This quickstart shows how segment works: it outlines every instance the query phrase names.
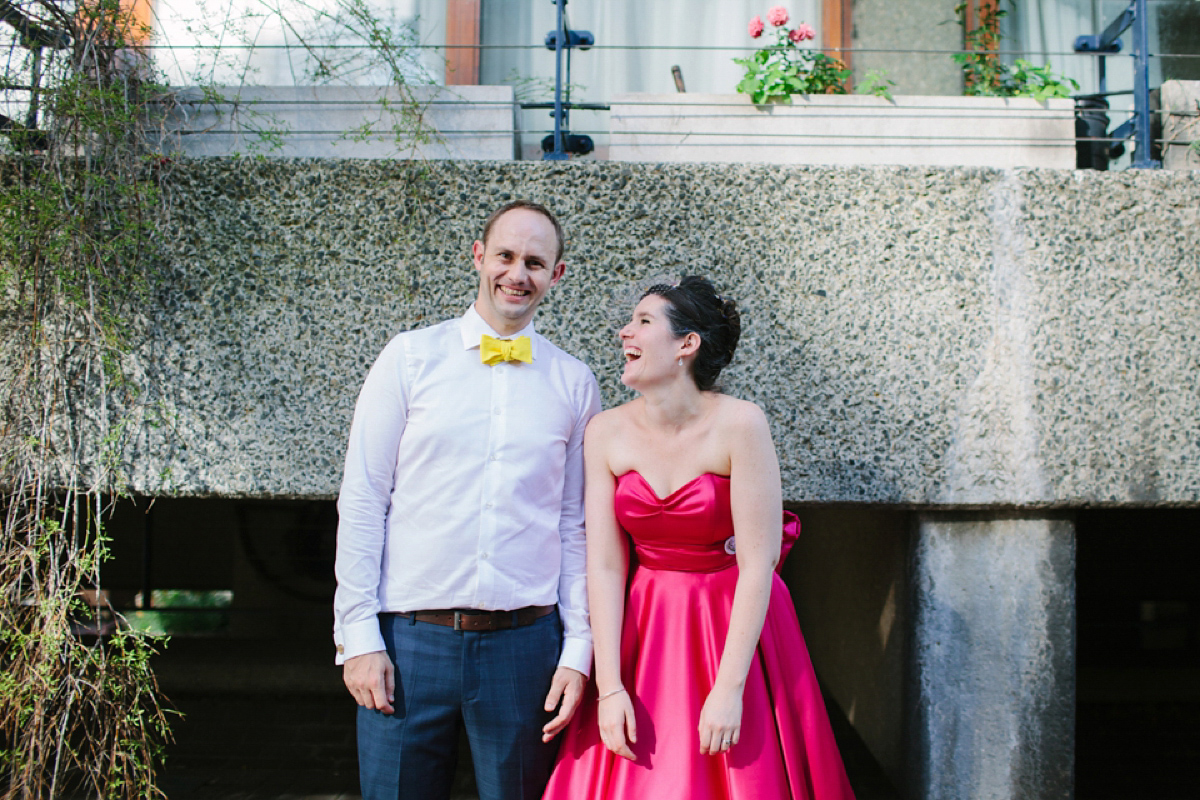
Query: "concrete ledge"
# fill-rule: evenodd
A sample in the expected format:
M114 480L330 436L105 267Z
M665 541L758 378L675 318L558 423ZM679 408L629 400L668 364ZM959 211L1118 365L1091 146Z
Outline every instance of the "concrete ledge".
M276 157L305 157L511 160L515 157L514 98L511 86L411 86L402 91L394 87L243 87L218 87L211 92L184 89L181 94L183 104L168 121L168 141L190 156L266 155ZM420 125L396 110L411 102L419 115Z
M1028 98L897 96L893 100L864 95L819 95L793 96L788 103L755 106L746 95L655 94L624 94L612 98L610 159L616 161L677 162L724 162L861 166L880 165L1074 168L1075 164L1074 102L1061 98L1040 103Z

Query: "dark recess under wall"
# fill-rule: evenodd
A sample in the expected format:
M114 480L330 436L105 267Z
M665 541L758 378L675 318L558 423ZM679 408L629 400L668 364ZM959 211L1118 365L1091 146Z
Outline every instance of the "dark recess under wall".
M185 717L174 724L176 742L170 746L162 782L171 800L224 796L257 797L357 794L353 705L341 685L340 670L333 665L329 634L335 511L332 502L304 502L159 499L147 517L145 500L123 502L110 527L115 557L105 576L116 595L131 598L144 587L143 550L147 534L154 538L149 576L157 589L234 590L227 628L207 635L177 635L155 663L163 688ZM1193 768L1200 754L1200 580L1200 510L1088 510L1077 514L1078 677L1076 795L1079 800L1137 797L1153 800L1193 797ZM862 799L893 796L889 786L838 708L830 709ZM456 797L473 797L468 761L461 765Z
M1200 759L1200 631L1200 510L1085 510L1077 515L1077 666L1078 670L1076 800L1111 800L1134 797L1156 800L1196 797L1195 766Z

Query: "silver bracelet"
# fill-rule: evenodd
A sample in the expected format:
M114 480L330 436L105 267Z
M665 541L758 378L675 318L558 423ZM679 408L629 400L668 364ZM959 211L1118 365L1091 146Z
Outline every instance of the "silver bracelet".
M626 690L623 686L618 688L601 695L597 699L597 703L605 699L623 692L626 692Z

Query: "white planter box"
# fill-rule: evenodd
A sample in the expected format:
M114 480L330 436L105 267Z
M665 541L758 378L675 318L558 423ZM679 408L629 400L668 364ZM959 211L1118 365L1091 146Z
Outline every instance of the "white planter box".
M751 162L847 166L880 165L1075 168L1074 102L1066 98L1039 102L1026 98L992 98L945 96L896 96L894 101L867 95L822 95L794 96L789 104L753 105L745 95L656 94L624 94L612 98L610 160L618 161L689 162Z
M205 102L201 89L182 90L183 103L168 121L165 149L179 149L191 156L265 155L276 157L389 158L512 160L516 153L514 96L511 86L410 86L433 137L424 142L396 134L397 115L389 109L403 102L398 91L390 87L245 87L217 87L216 92L222 102Z

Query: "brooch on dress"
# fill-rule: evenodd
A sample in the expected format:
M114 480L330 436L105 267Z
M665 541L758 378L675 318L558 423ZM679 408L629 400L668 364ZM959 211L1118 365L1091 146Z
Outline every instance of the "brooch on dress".
M730 536L724 543L724 549L727 554L731 555L735 555L736 549L734 536Z

